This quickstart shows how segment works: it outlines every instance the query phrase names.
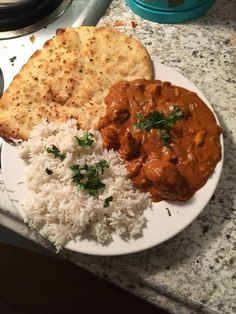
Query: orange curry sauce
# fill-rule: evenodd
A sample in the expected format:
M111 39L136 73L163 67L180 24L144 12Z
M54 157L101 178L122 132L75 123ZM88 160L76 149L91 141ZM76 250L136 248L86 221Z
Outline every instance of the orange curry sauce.
M125 161L131 180L141 191L150 191L153 201L168 200L188 200L200 188L205 184L221 157L220 133L221 129L216 123L214 115L204 102L194 93L183 88L171 85L169 82L138 80L131 82L119 82L113 86L105 100L107 107L105 116L100 120L99 127L103 138L104 146L108 149L116 149ZM157 111L168 117L175 107L183 113L183 118L177 121L167 130L171 140L166 145L161 138L159 128L153 128L149 130L137 128L139 113L145 120L151 112Z

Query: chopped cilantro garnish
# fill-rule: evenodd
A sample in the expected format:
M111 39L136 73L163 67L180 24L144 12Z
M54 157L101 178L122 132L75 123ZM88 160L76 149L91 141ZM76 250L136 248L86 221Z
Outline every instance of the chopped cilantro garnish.
M70 167L74 174L72 178L73 182L77 184L79 190L84 190L88 191L89 194L93 196L97 196L100 190L105 187L105 184L101 181L100 176L104 173L104 169L109 167L109 165L106 160L100 160L99 162L93 165L88 166L87 164L81 166L77 164L73 165Z
M166 118L161 112L155 111L150 112L145 118L142 112L137 114L137 118L138 120L136 124L134 124L137 129L142 130L149 131L152 129L156 129L160 130L159 134L162 141L164 145L169 145L171 142L171 137L169 133L169 130L171 126L175 124L178 120L180 120L184 118L184 114L183 113L178 107L174 106L173 110L170 113Z
M171 111L169 115L166 119L168 123L169 126L173 125L179 120L185 119L184 118L184 113L176 106L175 105L172 111Z
M107 197L104 202L104 207L106 207L104 208L109 207L110 202L114 199L113 198L112 196L108 197Z
M14 56L9 59L13 66L15 59L16 61L16 56Z
M100 160L96 165L95 163L97 170L101 172L102 175L103 173L105 168L108 168L109 166L108 162L105 160L104 159Z
M171 138L170 134L166 131L165 130L161 130L159 133L160 138L165 146L168 146L171 142Z
M49 153L53 154L56 158L60 158L61 160L61 161L65 159L66 155L63 153L61 153L59 149L53 144L52 145L46 148L46 151Z
M75 136L76 140L77 138L78 143L81 147L86 148L91 147L94 142L93 137L93 135L87 131L85 131L83 135L80 137Z
M155 111L153 111L149 113L147 117L143 117L145 116L141 113L140 113L137 115L138 121L135 125L136 128L138 129L142 129L146 131L149 131L154 128L159 128L164 129L168 127L166 120L163 114L159 112Z

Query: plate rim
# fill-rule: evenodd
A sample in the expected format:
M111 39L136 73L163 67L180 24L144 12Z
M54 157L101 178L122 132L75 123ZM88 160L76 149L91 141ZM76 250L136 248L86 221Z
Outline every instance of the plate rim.
M195 193L195 195L199 193L205 187L209 184L209 179L213 176L216 181L213 188L210 192L205 199L204 204L188 221L184 223L182 227L178 228L175 232L171 233L160 241L151 241L149 245L145 244L139 246L132 249L132 244L131 242L127 249L124 248L119 250L109 250L109 246L110 245L106 246L107 252L95 240L93 242L97 243L96 249L93 250L84 248L81 249L79 246L81 242L79 241L70 240L64 247L64 248L75 252L89 255L102 256L115 256L132 254L146 250L159 245L165 242L174 237L188 227L200 214L208 204L218 185L221 175L223 167L224 161L224 143L223 136L221 133L220 138L221 150L222 154L221 159L217 164L215 169L213 173L204 186ZM182 80L182 84L173 83L173 79L169 78L168 81L172 84L177 86L181 86L188 89L187 87L183 86L183 82L186 82L193 87L194 90L198 95L206 104L210 109L214 115L219 126L220 126L219 120L215 111L213 107L210 103L206 97L197 86L193 83L186 77L179 72L153 59L153 65L155 73L154 78L156 80L160 79L161 81L167 81L159 78L158 77L158 69L163 69L161 70L178 76L176 78ZM5 184L6 181L5 164L6 153L8 143L4 141L2 147L1 159L3 180ZM23 219L22 213L15 203L11 203ZM162 201L154 204L160 204L164 202L165 205L167 201ZM187 202L181 203L182 207L186 206ZM138 239L136 240L131 239L131 241L138 241ZM144 216L148 213L144 211ZM8 193L11 200L11 196L9 192ZM24 224L30 229L26 223ZM112 238L116 238L115 234ZM191 197L190 201L193 199ZM39 233L36 229L35 231ZM102 252L98 251L101 250Z

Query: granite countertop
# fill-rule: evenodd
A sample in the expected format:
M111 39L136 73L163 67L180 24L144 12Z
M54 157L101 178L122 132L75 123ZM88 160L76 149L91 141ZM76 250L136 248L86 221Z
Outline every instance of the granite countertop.
M235 221L236 171L235 167L236 153L236 126L235 122L236 110L236 89L235 85L236 61L236 0L218 0L210 11L202 17L190 22L174 25L166 25L156 24L142 19L132 13L123 0L114 0L99 24L112 26L140 40L150 53L152 58L180 72L193 82L206 96L214 108L223 129L225 155L223 171L219 184L211 200L199 217L188 227L175 237L158 246L142 252L124 256L108 257L90 256L63 250L60 254L82 267L168 310L172 313L184 314L195 313L236 313L236 273L235 252L236 234ZM22 235L39 243L45 247L51 248L50 244L34 232L29 230L22 222L8 198L0 175L0 223Z

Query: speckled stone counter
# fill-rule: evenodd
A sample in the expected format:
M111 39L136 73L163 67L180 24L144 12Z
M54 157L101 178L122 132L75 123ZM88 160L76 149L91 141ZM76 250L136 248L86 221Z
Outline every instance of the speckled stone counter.
M236 221L235 205L236 191L236 170L235 166L236 156L236 82L235 78L236 70L236 0L218 0L210 11L204 16L193 21L175 25L161 25L146 21L134 15L123 0L113 0L109 9L99 24L113 26L140 40L150 52L152 59L160 62L181 72L201 89L213 106L223 129L225 149L225 157L223 171L219 184L211 200L200 216L187 228L177 236L157 247L135 254L116 257L105 257L89 256L75 253L64 250L61 254L78 265L168 310L172 313L182 314L197 313L236 313L236 269L235 265ZM41 238L37 233L28 230L16 213L10 201L2 183L0 183L0 223L46 247L51 248L50 244Z

